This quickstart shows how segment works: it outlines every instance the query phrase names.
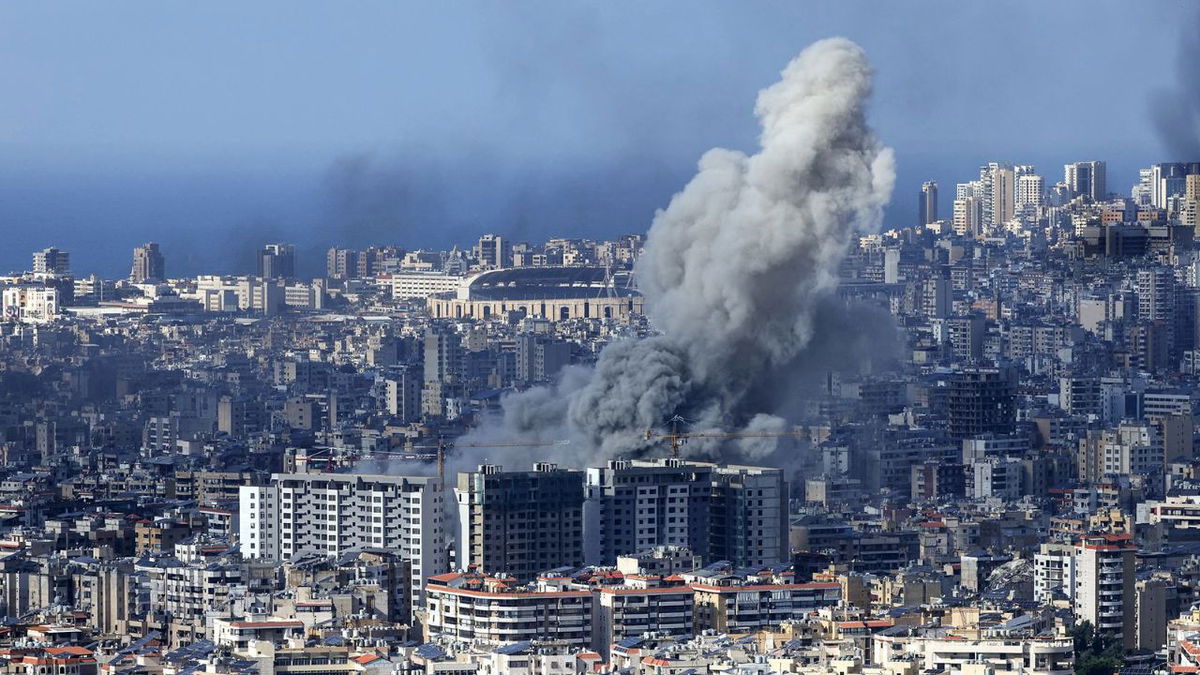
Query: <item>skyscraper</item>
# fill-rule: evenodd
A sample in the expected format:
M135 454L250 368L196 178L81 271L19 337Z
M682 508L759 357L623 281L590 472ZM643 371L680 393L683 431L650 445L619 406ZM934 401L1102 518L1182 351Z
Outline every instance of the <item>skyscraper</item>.
M938 189L936 181L927 181L922 185L919 197L919 208L918 225L928 225L938 219Z
M993 162L981 167L979 181L981 192L976 194L981 198L982 225L987 228L996 227L1012 219L1014 214L1015 196L1015 172L1011 165Z
M69 273L70 269L69 258L69 254L54 247L49 247L33 254L33 270L35 273L64 274Z
M157 243L151 242L135 248L133 254L133 263L129 279L134 283L142 283L161 280L165 278L165 267L164 260Z
M976 237L981 233L983 216L982 211L982 200L974 196L968 196L963 198L956 199L953 204L953 215L952 226L957 235L969 237Z
M266 244L258 253L257 260L257 274L264 279L287 278L295 277L295 250L292 244Z
M1071 163L1064 165L1064 180L1072 198L1083 196L1094 202L1102 201L1107 197L1106 176L1106 166L1104 161L1084 161Z

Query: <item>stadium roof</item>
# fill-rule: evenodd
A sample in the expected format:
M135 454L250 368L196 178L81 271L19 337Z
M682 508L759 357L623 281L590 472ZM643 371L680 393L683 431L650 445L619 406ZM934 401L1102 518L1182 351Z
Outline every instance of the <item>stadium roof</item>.
M639 295L631 282L631 274L626 271L613 271L610 291L609 272L606 268L593 266L552 266L548 267L525 267L495 270L482 273L471 279L466 288L468 299L475 300L525 301L540 299L582 299L607 297L610 293L621 298Z

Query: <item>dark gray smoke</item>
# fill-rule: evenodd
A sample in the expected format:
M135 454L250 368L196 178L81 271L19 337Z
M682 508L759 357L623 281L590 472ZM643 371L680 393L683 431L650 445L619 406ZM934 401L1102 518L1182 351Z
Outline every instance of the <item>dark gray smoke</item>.
M856 327L828 317L838 309L833 297L838 267L855 235L877 228L895 178L892 152L880 144L865 122L865 103L871 92L871 69L860 47L845 39L829 39L810 46L783 69L780 81L760 92L755 110L762 126L760 151L752 155L716 148L702 156L695 177L655 216L636 272L650 319L659 336L615 343L603 350L594 368L572 368L554 388L539 388L504 398L502 418L476 433L484 436L571 440L567 452L558 453L561 464L584 465L621 455L640 454L659 441L645 439L647 428L661 428L666 419L677 414L693 421L692 429L745 429L756 432L783 430L785 421L771 414L783 409L787 381L813 366L806 352L810 345L838 344L855 336ZM775 446L766 439L745 439L739 450L750 457L763 456ZM711 452L713 443L688 443L690 454ZM527 468L527 450L507 464L509 469ZM469 467L482 457L467 455L458 462Z
M1181 31L1181 39L1176 64L1176 84L1173 89L1162 92L1152 99L1151 113L1161 141L1171 161L1194 161L1200 157L1200 10L1192 11Z

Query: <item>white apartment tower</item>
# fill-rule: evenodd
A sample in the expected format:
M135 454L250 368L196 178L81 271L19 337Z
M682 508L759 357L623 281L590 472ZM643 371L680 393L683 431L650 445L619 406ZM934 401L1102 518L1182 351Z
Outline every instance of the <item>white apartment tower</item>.
M269 486L241 486L239 499L241 552L247 558L266 561L285 560L302 551L314 551L335 557L354 547L378 547L397 551L411 562L413 610L419 609L423 600L424 578L449 570L448 550L446 546L444 490L439 478L362 474L298 473L273 475Z
M1020 174L1017 178L1016 186L1015 211L1016 215L1028 221L1036 215L1037 209L1043 206L1044 180L1041 176L1032 173L1032 167L1028 167L1030 172Z
M1129 535L1100 535L1085 537L1074 549L1074 613L1077 621L1088 621L1103 634L1120 639L1125 649L1133 649L1136 636L1135 589L1135 563L1136 549L1129 539Z
M1174 319L1176 299L1176 285L1173 269L1165 266L1160 266L1138 270L1136 274L1138 306L1138 318L1145 320L1157 320L1170 321Z

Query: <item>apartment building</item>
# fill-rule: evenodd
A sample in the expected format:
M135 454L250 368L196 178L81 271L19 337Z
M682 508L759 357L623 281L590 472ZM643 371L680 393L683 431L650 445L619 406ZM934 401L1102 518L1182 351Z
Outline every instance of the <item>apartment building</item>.
M430 577L426 589L427 599L424 625L429 636L436 635L463 641L477 640L496 643L508 643L528 640L531 636L586 648L590 642L593 596L591 590L572 587L568 579L541 579L529 586L517 586L512 579L499 579L475 573L449 573Z
M658 635L689 636L694 632L693 602L694 590L678 581L665 583L661 577L626 577L625 585L598 588L595 593L592 626L592 648L607 657L611 645L625 639L639 637L648 631Z
M1036 638L1000 636L994 637L972 637L936 631L915 631L902 634L877 634L872 638L875 663L897 662L916 658L921 666L921 672L940 672L950 674L987 672L993 675L1071 675L1074 671L1074 657L1073 644L1070 638L1040 637Z
M695 620L697 631L711 629L726 633L745 633L779 626L785 621L801 617L822 607L837 605L843 596L841 584L834 582L792 583L783 577L753 575L745 577L724 574L712 575L684 574L694 592Z
M604 467L587 468L585 479L584 530L584 561L589 564L614 564L618 556L640 552L658 546L686 546L706 561L727 560L738 566L770 565L787 558L787 489L781 470L687 461L679 459L652 460L612 460Z
M498 465L482 465L477 472L460 472L456 490L459 518L458 559L460 566L473 565L480 569L512 576L521 581L533 580L540 572L562 566L580 566L583 562L583 475L581 471L561 469L554 463L535 463L533 471L505 471Z
M1074 547L1075 582L1073 600L1076 620L1089 622L1104 634L1120 640L1125 649L1133 649L1136 643L1135 560L1137 550L1128 534L1086 536Z
M424 578L444 572L450 567L445 540L445 508L442 484L438 478L359 474L300 473L295 474L274 474L268 486L243 486L240 491L239 510L242 554L248 558L266 561L285 560L302 551L314 551L333 558L355 547L378 547L396 550L410 562L414 610L420 606Z

